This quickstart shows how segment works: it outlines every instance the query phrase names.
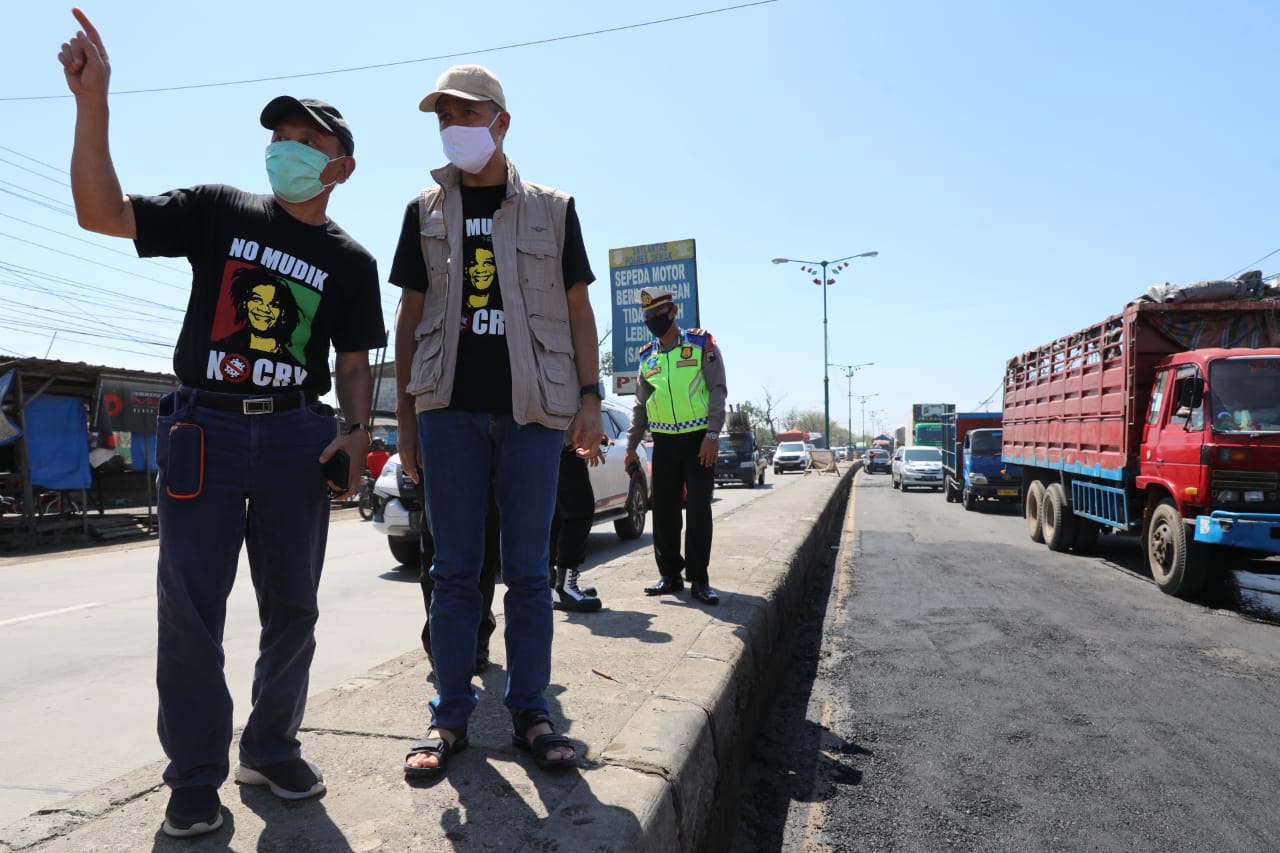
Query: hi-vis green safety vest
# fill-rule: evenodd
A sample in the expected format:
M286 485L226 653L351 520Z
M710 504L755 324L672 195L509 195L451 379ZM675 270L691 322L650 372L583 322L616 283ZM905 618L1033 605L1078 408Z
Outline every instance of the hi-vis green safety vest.
M682 330L674 346L666 352L660 352L656 343L651 342L641 354L640 375L654 389L645 402L649 430L655 433L676 434L705 430L708 424L710 390L705 381L702 370L704 351L709 335L702 330Z

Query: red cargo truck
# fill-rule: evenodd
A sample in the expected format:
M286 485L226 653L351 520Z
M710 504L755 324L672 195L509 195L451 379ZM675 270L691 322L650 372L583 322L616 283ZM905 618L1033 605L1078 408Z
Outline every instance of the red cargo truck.
M1094 544L1102 527L1139 534L1153 578L1163 592L1189 598L1201 588L1211 569L1229 567L1234 555L1280 554L1280 300L1269 301L1134 303L1107 320L1012 358L1006 366L1003 413L1003 460L1023 465L1024 510L1029 535L1055 551L1084 550Z

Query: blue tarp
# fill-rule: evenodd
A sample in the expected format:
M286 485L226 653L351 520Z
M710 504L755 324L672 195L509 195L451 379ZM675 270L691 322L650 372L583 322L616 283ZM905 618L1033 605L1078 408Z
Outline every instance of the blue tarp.
M91 485L91 472L89 462L88 433L84 404L81 399L44 395L40 395L26 404L24 411L26 426L26 446L30 464L31 484L48 489L63 490L87 488Z

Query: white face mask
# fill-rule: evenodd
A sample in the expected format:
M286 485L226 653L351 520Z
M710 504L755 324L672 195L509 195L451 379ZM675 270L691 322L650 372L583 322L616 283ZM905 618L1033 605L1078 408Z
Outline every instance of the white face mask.
M440 131L445 157L453 164L465 172L473 174L477 173L485 166L496 150L496 145L489 130L500 116L500 112L487 127L476 127L453 125Z

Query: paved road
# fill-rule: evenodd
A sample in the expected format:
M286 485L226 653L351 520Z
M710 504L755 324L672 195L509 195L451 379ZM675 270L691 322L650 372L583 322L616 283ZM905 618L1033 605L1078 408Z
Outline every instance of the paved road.
M154 645L155 641L154 542L114 545L55 554L0 557L0 755L0 827L162 757L155 735ZM334 687L416 647L423 610L415 573L403 571L392 558L383 538L350 509L333 516L322 591L317 655L312 670L311 693ZM244 559L229 605L225 642L228 680L236 707L236 726L246 719L258 631L256 609ZM589 545L590 564L603 563L626 552L651 548L650 534L627 544L616 539L611 521L594 527ZM720 514L801 479L796 475L775 479L771 473L765 489L717 488L713 512ZM608 602L610 579L586 573Z
M1273 799L1280 758L1275 731L1280 692L1280 627L1250 620L1234 612L1164 597L1142 573L1135 542L1105 537L1095 557L1055 554L1027 540L1021 519L1013 514L965 512L936 493L892 491L887 477L859 475L826 607L826 636L811 658L816 681L791 681L786 704L801 707L784 731L767 732L756 755L783 754L777 763L757 762L749 810L768 811L761 783L779 792L789 808L779 844L787 850L1127 850L1180 851L1280 849L1280 816Z

